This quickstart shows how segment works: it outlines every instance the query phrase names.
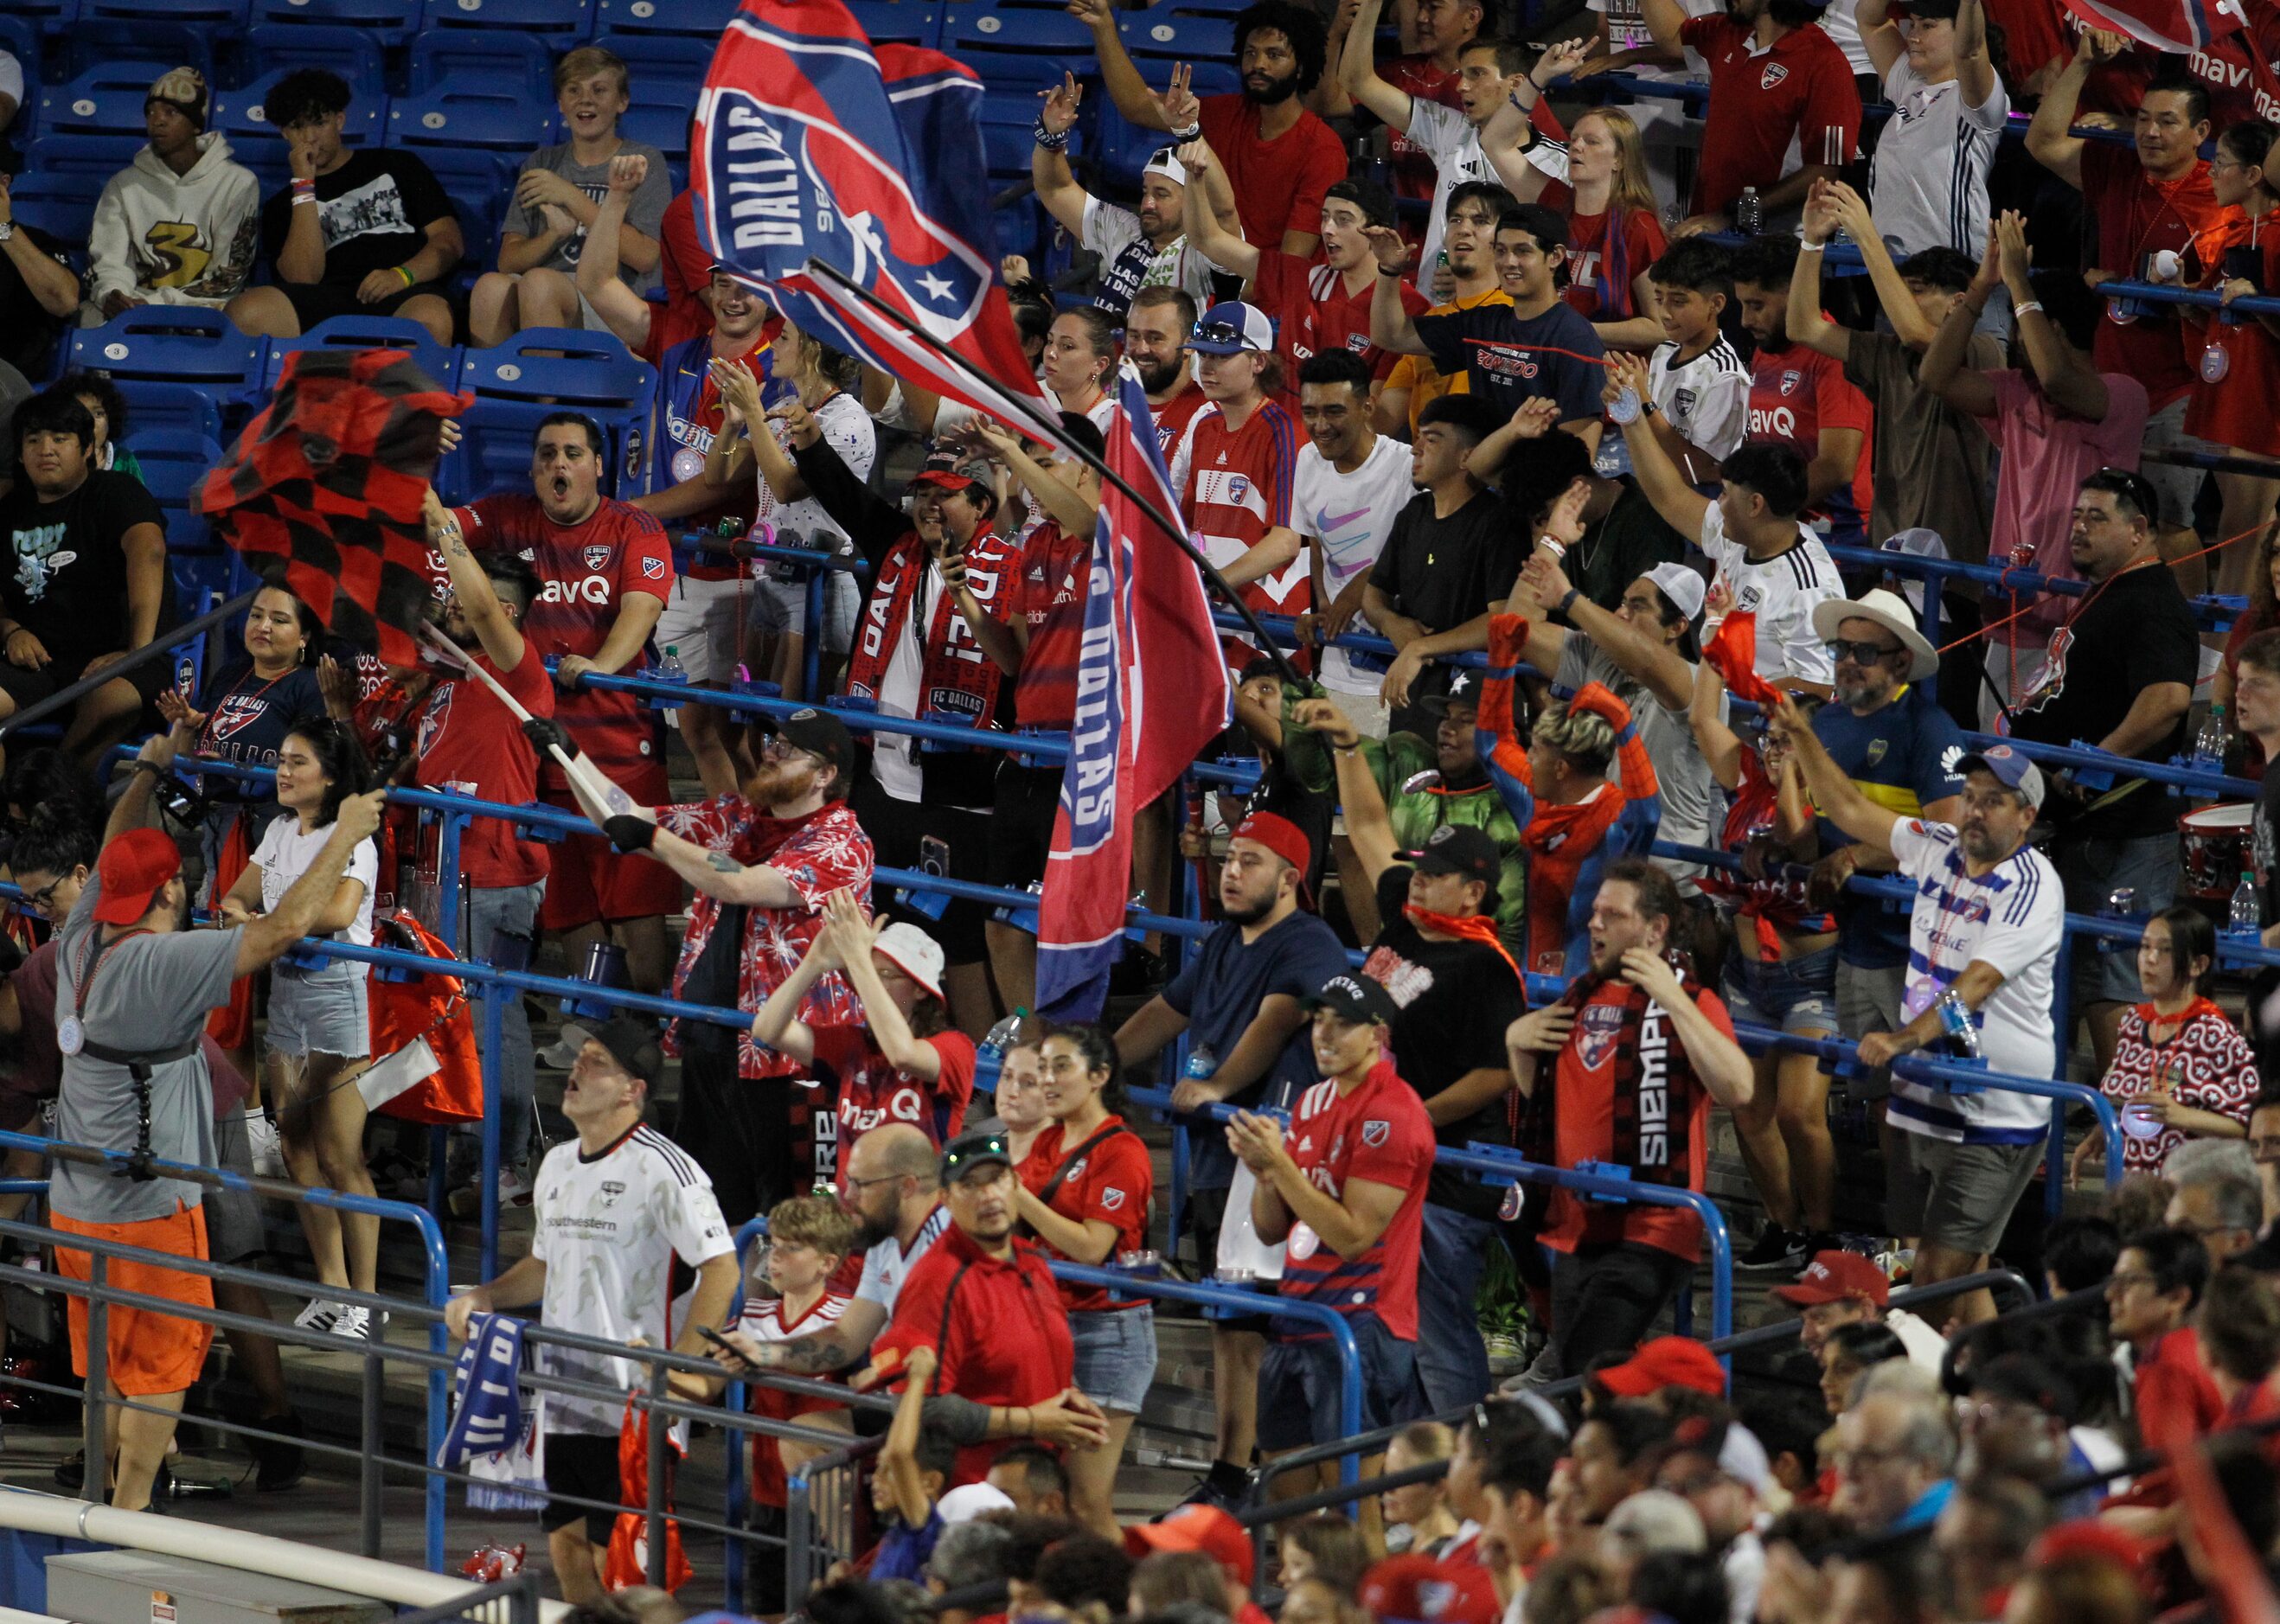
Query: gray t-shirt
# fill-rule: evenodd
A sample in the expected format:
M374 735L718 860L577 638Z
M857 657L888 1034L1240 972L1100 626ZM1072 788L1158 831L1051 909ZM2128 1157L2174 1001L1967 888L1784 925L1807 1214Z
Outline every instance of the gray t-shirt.
M1695 739L1686 710L1670 710L1584 635L1570 631L1553 681L1555 688L1572 693L1595 680L1613 691L1630 707L1638 733L1655 769L1663 810L1657 839L1694 846L1711 846L1714 780ZM1699 867L1657 859L1664 866L1691 874Z
M644 156L648 161L647 175L635 193L626 216L628 226L651 238L659 237L663 215L672 197L665 155L652 145L624 141L614 156ZM607 196L609 161L596 165L577 165L570 143L538 149L525 160L521 170L543 169L561 175L598 204ZM586 236L585 227L578 226L572 235L563 240L542 266L567 274L575 271ZM511 201L501 230L526 237L538 235L545 224L542 212ZM640 274L621 265L619 274L629 288L644 296L661 285L661 266Z
M101 927L93 918L101 882L91 876L58 938L58 1024L76 1011L88 1040L120 1051L165 1051L196 1043L210 1011L228 999L239 949L240 929L180 931L125 937L106 951L97 943ZM115 1151L135 1149L138 1128L137 1096L127 1067L81 1054L65 1056L58 1104L58 1138ZM200 1185L166 1178L138 1183L111 1169L59 1162L53 1170L50 1196L55 1212L83 1222L127 1223L166 1217L177 1207L200 1205ZM210 1074L204 1054L195 1048L188 1058L156 1066L150 1081L152 1149L163 1158L208 1166L218 1164ZM83 974L91 981L91 995L82 1003L79 994Z

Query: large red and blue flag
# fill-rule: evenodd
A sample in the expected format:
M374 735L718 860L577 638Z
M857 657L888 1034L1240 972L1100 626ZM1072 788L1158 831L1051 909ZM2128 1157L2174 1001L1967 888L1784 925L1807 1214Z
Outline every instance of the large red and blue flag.
M2066 0L2068 7L2094 27L2122 34L2166 52L2185 54L2206 50L2215 41L2247 27L2243 0Z
M1059 1019L1098 1020L1110 971L1119 956L1129 885L1133 817L1166 792L1229 721L1228 677L1200 574L1178 540L1114 484L1106 484L1093 543L1076 684L1076 708L1040 907L1037 996L1040 1012ZM1117 412L1107 429L1106 465L1175 524L1179 514L1139 374L1129 360L1121 365Z
M1002 295L978 115L982 89L974 73L947 56L912 46L872 44L839 0L745 0L722 35L700 97L691 170L698 234L716 262L766 289L797 327L888 372L1032 433L1052 422ZM912 320L957 359L915 340L897 318Z

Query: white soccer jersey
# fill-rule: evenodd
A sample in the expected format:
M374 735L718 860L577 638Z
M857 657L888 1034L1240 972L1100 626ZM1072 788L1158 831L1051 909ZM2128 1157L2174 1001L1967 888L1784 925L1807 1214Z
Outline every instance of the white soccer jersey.
M1713 458L1722 461L1740 447L1747 433L1751 373L1729 341L1721 338L1691 361L1678 362L1679 346L1667 342L1656 347L1649 362L1652 396L1657 408L1683 438Z
M1421 96L1413 96L1407 138L1436 163L1437 182L1413 280L1421 289L1429 292L1444 226L1449 197L1457 186L1476 181L1502 185L1499 175L1483 154L1477 130L1461 111ZM1525 161L1552 181L1564 182L1568 180L1568 156L1565 147L1539 136L1524 153Z
M1824 685L1833 684L1834 663L1812 624L1814 608L1822 601L1843 598L1844 589L1836 566L1822 541L1800 523L1796 544L1766 558L1752 561L1743 545L1727 536L1721 507L1714 500L1706 511L1698 545L1715 567L1715 576L1732 588L1736 609L1755 612L1757 630L1755 672L1771 682L1787 679Z
M907 1251L892 1235L867 1251L854 1297L874 1304L891 1317L902 1281L948 1226L951 1218L946 1205L937 1205L923 1224Z
M736 1328L759 1343L780 1342L821 1333L838 1322L851 1298L827 1289L805 1313L787 1323L782 1316L783 1302L780 1297L748 1295Z
M1902 1016L1910 1020L1925 1010L1976 959L2002 973L2004 981L1975 1014L1982 1051L1992 1071L2048 1079L2056 1063L2052 1008L2056 957L2063 932L2064 897L2060 881L2048 858L2025 846L1983 875L1967 874L1955 827L1917 820L1898 820L1890 837L1900 874L1916 883ZM2050 1102L2036 1096L1991 1089L1975 1094L1957 1094L1895 1075L1886 1116L1895 1128L1953 1142L2018 1144L2037 1142L2050 1129Z
M536 1228L531 1253L547 1266L540 1321L549 1327L625 1344L641 1337L652 1348L669 1348L677 1333L678 1312L671 1295L672 1266L676 1257L692 1268L733 1251L733 1241L706 1174L679 1146L643 1124L589 1161L575 1140L553 1147L542 1162L535 1189ZM644 1368L639 1362L544 1347L545 1373L626 1391L643 1382ZM550 1393L547 1403L548 1431L614 1435L622 1422L624 1405Z

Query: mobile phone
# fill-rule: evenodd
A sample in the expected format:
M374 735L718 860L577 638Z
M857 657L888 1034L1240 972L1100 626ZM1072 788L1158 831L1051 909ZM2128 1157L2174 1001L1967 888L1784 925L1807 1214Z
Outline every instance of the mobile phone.
M735 1354L738 1351L723 1334L711 1327L700 1325L697 1328L698 1335L708 1343Z
M919 842L919 867L921 872L936 877L947 877L950 851L948 843L938 835L925 835Z

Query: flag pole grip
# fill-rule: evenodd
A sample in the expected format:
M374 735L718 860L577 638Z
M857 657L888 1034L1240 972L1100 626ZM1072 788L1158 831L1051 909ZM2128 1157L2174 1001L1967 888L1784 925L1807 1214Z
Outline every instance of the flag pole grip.
M170 653L175 645L209 631L248 609L261 588L257 587L195 619L160 632L150 643L129 652L96 673L80 679L43 699L0 720L0 737L64 711L106 683Z

